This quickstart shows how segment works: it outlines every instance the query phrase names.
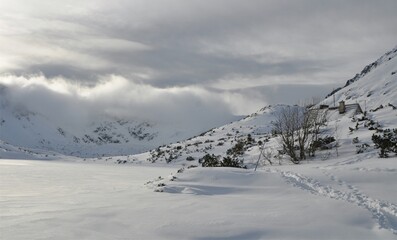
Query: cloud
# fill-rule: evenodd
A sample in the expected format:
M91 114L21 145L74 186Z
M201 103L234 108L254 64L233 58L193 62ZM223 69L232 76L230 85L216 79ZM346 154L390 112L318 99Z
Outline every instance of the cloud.
M49 79L42 75L25 77L8 75L0 77L0 84L7 89L2 91L3 99L10 107L24 109L43 115L56 124L77 126L81 127L104 117L128 119L135 121L147 121L164 126L170 125L202 131L226 123L235 119L235 115L251 113L266 103L259 99L249 98L241 94L225 91L213 91L195 86L183 87L157 88L146 84L133 81L120 76L110 75L102 78L94 85L89 86L76 82L72 82L61 77Z
M365 65L395 45L397 28L395 24L397 18L393 10L397 8L397 3L392 0L382 0L381 4L373 1L323 1L301 0L296 1L254 0L249 2L218 0L209 2L172 0L168 1L119 0L110 2L105 0L79 2L70 0L61 3L46 0L28 2L16 0L2 5L0 41L0 52L8 60L0 62L0 71L21 74L41 73L50 78L59 75L79 81L97 81L101 75L117 74L130 79L131 76L146 76L145 80L153 85L160 86L206 85L232 75L244 78L248 75L304 75L305 79L313 80L313 73L318 73L324 76L333 75L325 82L334 81L343 82ZM297 78L291 78L290 83L296 83ZM337 70L338 75L333 74Z
M330 92L330 87L341 85L366 65L396 45L397 33L396 1L345 0L327 1L301 0L292 1L278 0L255 0L244 2L237 0L192 1L172 0L167 1L157 0L117 0L113 1L97 0L80 1L72 0L59 1L41 0L12 0L0 5L0 73L7 74L14 80L19 78L26 79L25 84L7 85L26 95L19 100L29 102L29 96L38 98L48 93L51 97L62 96L55 102L69 106L80 105L92 115L95 111L120 115L124 114L172 122L182 118L195 123L205 115L209 122L234 114L247 114L267 103L276 103L287 99L288 103L294 103L310 94L306 89L314 89L318 92ZM286 89L302 94L287 94ZM29 87L21 87L30 82Z

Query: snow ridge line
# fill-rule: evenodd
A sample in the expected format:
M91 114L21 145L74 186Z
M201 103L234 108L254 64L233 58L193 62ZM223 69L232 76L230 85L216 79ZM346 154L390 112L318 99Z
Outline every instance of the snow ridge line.
M378 223L380 228L387 229L397 236L397 206L394 204L378 200L379 199L373 199L366 195L360 192L353 186L346 184L344 185L350 189L354 191L350 192L345 192L337 190L329 186L322 185L317 181L311 178L292 172L287 171L285 172L280 172L281 176L289 183L298 188L308 191L313 194L330 198L332 199L341 200L351 203L364 208L371 212L372 216ZM343 181L340 182L343 184Z

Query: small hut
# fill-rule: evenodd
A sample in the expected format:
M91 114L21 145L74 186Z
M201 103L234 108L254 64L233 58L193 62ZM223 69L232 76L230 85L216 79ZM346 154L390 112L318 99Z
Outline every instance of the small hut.
M361 106L357 103L349 104L345 104L345 102L340 100L338 109L340 114L345 114L343 113L354 111L354 114L358 114L363 113Z

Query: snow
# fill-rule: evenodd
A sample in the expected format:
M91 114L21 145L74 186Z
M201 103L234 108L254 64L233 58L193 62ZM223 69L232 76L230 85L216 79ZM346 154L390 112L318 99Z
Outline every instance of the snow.
M351 162L358 159L342 158L307 164L266 167L258 171L227 168L190 168L178 174L176 166L151 166L91 164L54 161L4 160L0 162L1 181L0 216L0 232L3 239L320 239L395 239L397 232L397 193L392 183L397 180L397 165L394 158L386 159L371 158ZM153 192L160 187L164 192Z

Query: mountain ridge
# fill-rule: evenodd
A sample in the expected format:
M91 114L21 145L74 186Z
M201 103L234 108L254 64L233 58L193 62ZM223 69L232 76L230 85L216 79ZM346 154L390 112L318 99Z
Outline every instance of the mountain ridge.
M391 60L397 56L397 46L394 47L394 48L383 55L375 61L365 66L360 73L358 73L352 78L346 81L345 85L342 87L337 88L324 97L327 98L333 95L342 89L348 87L348 86L362 78L378 66L382 64L387 61ZM397 68L395 72L394 70L394 74L397 70Z

